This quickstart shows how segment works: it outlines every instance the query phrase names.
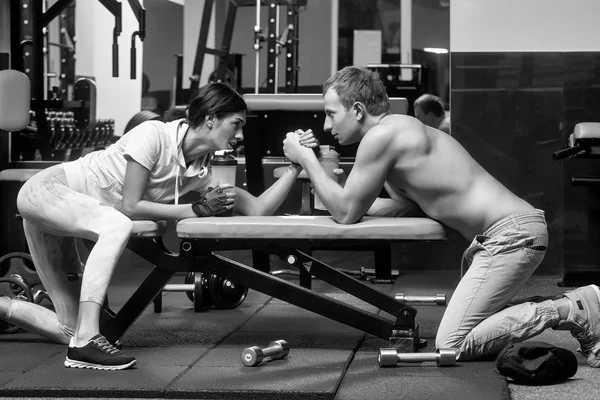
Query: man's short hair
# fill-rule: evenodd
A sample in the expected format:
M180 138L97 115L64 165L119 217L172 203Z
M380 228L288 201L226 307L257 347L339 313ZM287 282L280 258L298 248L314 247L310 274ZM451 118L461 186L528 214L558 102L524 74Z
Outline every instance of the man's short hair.
M350 109L356 101L364 104L369 114L376 116L390 112L390 102L384 85L378 73L367 69L352 66L348 66L334 73L323 85L323 96L330 89L335 91L346 110Z
M445 116L445 112L442 100L438 97L434 95L428 94L424 94L415 100L414 104L414 108L419 107L424 114L433 113L437 117L441 117Z

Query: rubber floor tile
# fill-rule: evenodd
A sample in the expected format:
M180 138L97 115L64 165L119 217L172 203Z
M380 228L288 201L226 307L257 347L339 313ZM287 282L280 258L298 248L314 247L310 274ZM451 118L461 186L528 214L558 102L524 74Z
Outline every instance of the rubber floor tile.
M211 350L194 365L194 367L229 367L252 368L277 369L318 368L326 368L330 369L341 368L346 368L350 361L353 351L351 350L316 349L290 348L288 355L284 358L275 359L271 360L267 358L259 365L252 367L247 367L242 364L240 357L245 347L241 346L230 347L223 345Z
M454 367L440 368L431 363L418 366L404 366L393 368L380 368L377 361L377 353L357 353L340 386L336 399L381 399L388 398L427 399L442 398L446 400L470 399L474 400L487 399L493 400L508 399L508 388L505 380L496 370L493 362L482 363L458 364Z
M207 353L209 349L205 347L197 346L170 346L166 347L138 347L125 349L127 355L134 356L137 360L137 366L182 366L189 367L193 365Z
M151 366L139 365L132 369L117 371L102 371L86 369L75 369L63 367L64 355L48 359L44 364L30 370L0 387L0 396L22 396L39 397L43 396L98 397L163 397L165 388L178 376L187 369L182 366ZM144 395L140 396L143 391Z
M60 353L67 351L67 345L29 342L7 342L0 342L0 372L26 371L42 363L47 359ZM8 337L12 335L4 335Z
M168 397L193 397L200 396L204 398L269 399L289 399L332 398L344 371L343 369L305 368L277 368L274 364L272 368L221 367L199 368L193 368L174 383L167 392Z

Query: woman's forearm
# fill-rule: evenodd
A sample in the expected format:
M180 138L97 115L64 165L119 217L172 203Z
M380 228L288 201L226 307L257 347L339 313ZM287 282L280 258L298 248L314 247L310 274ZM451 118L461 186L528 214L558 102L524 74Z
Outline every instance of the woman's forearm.
M273 215L281 205L289 193L302 170L301 166L297 164L290 164L281 177L276 181L258 197L238 196L239 206L236 203L236 211L244 215Z
M120 210L132 220L151 219L149 220L155 220L168 219L177 220L187 218L196 217L196 216L192 209L191 204L165 204L152 202L144 200L142 200L137 203L133 209L129 210Z

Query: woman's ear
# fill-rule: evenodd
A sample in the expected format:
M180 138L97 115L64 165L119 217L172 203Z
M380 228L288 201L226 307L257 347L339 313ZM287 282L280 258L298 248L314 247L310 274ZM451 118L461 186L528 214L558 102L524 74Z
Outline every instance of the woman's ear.
M206 124L209 129L212 129L214 122L215 117L213 116L208 116L207 114L206 119Z

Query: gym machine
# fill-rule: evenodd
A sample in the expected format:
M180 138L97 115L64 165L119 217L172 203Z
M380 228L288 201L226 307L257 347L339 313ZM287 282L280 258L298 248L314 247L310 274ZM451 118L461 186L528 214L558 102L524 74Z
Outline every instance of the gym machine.
M11 28L11 39L12 69L24 72L31 81L31 124L17 135L11 136L8 145L8 166L17 168L36 167L47 167L48 163L36 166L36 161L60 162L78 158L86 151L90 151L108 144L114 131L114 119L96 120L95 112L96 90L93 77L75 77L76 40L75 31L75 14L73 0L58 0L45 10L46 1L28 1L10 0ZM118 38L122 30L122 3L115 0L98 0L115 18L112 49L112 70L114 78L118 76ZM135 80L136 58L136 37L143 41L145 37L145 10L137 0L128 0L140 27L131 36L131 78ZM49 58L59 48L60 72L49 71ZM59 30L48 29L56 18ZM58 86L52 86L51 79L58 79Z
M576 159L581 166L586 170L592 169L594 160L600 157L600 123L596 122L582 122L575 125L571 134L569 134L565 147L553 153L552 158L556 161L566 159ZM578 252L585 252L584 259L588 257L590 258L588 263L583 262L582 265L564 265L562 279L558 284L561 286L582 286L588 284L596 284L600 283L600 269L598 269L595 257L591 255L594 251L589 251L582 247ZM588 175L572 175L570 180L571 186L594 188L600 187L600 177ZM597 221L590 220L589 223L592 227ZM572 248L568 250L577 251ZM593 243L593 238L589 240ZM577 256L578 260L582 257Z
M227 6L227 12L220 49L208 48L207 43L211 17L214 4L214 0L205 0L199 36L192 74L189 78L190 82L189 96L185 96L183 90L183 59L182 55L177 55L174 103L178 105L186 104L198 91L205 55L210 54L218 57L217 69L211 74L209 81L224 82L237 89L241 89L241 55L230 53L231 44L237 11L238 7L256 6L256 23L253 28L254 40L253 49L255 53L255 73L254 92L259 93L260 51L263 43L268 42L266 93L278 93L278 73L279 57L285 47L286 68L285 87L287 92L298 92L298 45L299 39L298 35L300 7L306 6L307 0L229 0ZM268 6L268 35L264 34L263 29L260 25L261 6ZM282 33L278 34L280 27L280 9L283 5L287 7L287 15L286 26Z

